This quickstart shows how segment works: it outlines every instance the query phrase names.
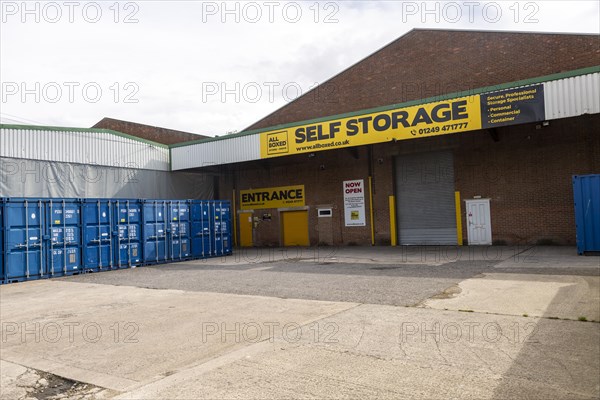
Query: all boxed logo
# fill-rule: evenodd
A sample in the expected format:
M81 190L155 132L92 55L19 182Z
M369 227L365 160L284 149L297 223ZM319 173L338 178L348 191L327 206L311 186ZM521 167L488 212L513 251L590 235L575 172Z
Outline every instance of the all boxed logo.
M288 140L288 131L281 131L279 132L271 133L267 135L267 153L268 155L289 153Z

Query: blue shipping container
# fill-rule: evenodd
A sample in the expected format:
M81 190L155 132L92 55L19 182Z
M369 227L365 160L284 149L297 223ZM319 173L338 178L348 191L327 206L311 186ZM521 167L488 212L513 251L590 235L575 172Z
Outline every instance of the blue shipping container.
M4 212L4 200L0 198L0 284L4 283L5 276L4 271L4 242L3 238L4 226L3 216Z
M192 200L190 203L190 211L191 229L190 233L191 239L191 249L192 257L197 258L203 258L210 257L212 249L211 242L212 234L211 236L210 219L209 215L210 213L211 202L196 200Z
M113 227L113 212L114 204L111 200L103 199L85 199L82 205L82 224L83 268L89 272L96 272L113 269L113 239L112 235Z
M122 268L154 263L180 261L192 258L207 258L231 253L231 212L229 202L218 201L102 199L51 199L11 198L0 201L0 283L6 283Z
M575 209L576 227L576 237L578 254L583 254L589 252L600 252L600 174L573 176L573 184Z
M75 274L81 271L81 210L81 202L77 200L67 199L49 199L44 202L46 214L47 230L44 238L49 237L45 250L46 251L47 273L49 277Z
M141 228L142 218L142 204L140 200L119 199L113 201L113 221L114 221L112 234L114 247L113 254L114 258L113 263L113 268L130 268L142 264Z

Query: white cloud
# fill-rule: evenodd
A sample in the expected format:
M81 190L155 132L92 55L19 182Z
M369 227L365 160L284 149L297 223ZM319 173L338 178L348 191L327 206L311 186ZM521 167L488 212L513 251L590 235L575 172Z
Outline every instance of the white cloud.
M292 96L298 86L304 93L318 82L322 82L413 28L476 29L521 31L599 33L599 5L597 1L557 1L480 3L474 10L472 22L464 2L408 2L404 1L320 2L279 2L271 10L268 2L177 2L157 1L118 3L118 15L113 2L81 2L74 9L70 23L66 3L55 2L63 15L56 23L55 7L46 2L27 2L27 8L35 12L24 15L23 2L3 1L0 34L0 79L3 85L1 109L3 122L30 121L59 126L90 126L105 116L211 135L242 129L285 104L287 95ZM247 98L236 99L231 93L222 98L222 88L233 90L237 85L246 89ZM220 92L203 97L203 89L218 87ZM96 4L100 4L102 13L97 23L88 22L96 17ZM298 22L292 23L299 6L303 12ZM40 98L31 93L22 98L23 89L37 91ZM139 22L123 23L128 14ZM61 99L53 103L57 97L57 89L61 90ZM137 103L125 102L127 94ZM459 18L455 4L462 5ZM223 5L234 11L226 15ZM262 18L257 18L256 10L262 11ZM261 89L259 102L256 87ZM248 19L259 19L255 24Z

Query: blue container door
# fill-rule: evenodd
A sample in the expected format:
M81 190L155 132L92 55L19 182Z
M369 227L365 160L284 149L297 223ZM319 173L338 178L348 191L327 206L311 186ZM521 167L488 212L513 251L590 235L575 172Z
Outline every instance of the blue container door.
M191 201L191 239L192 253L193 257L203 258L211 256L210 224L209 211L210 207L209 202L199 201Z
M89 271L101 271L111 269L113 265L112 221L113 217L112 209L113 205L109 200L85 200L82 208L83 252L84 261L82 266Z
M115 200L113 203L114 207L113 209L115 225L113 227L113 241L114 255L113 265L118 268L128 268L139 265L142 261L141 236L141 203L136 200Z
M4 222L3 218L4 210L4 201L0 198L0 284L4 283L5 276L4 271Z
M573 179L575 210L576 224L576 237L578 253L583 254L587 252L600 252L600 174L598 175L592 175L574 176Z
M80 202L71 200L49 199L46 207L48 226L49 243L46 247L47 272L49 277L78 273L81 269L81 245L80 210L81 206Z
M214 216L213 220L214 236L214 247L216 256L231 254L230 225L231 215L229 202L225 201L216 201L214 204Z
M184 260L189 258L191 254L190 247L190 241L189 237L190 233L190 208L186 201L169 201L169 228L168 232L169 238L169 260L176 261Z
M40 200L15 200L8 200L4 208L4 241L5 245L4 276L5 282L19 281L43 277L46 273L43 254L44 242L43 234L45 230L44 212L45 204Z
M167 238L168 212L167 203L164 201L145 201L143 205L143 248L144 263L150 264L164 262L167 260Z

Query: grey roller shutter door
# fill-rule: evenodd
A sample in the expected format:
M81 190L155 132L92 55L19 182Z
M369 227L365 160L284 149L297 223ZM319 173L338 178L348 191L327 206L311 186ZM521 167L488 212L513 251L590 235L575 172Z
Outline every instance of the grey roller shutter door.
M422 153L399 156L395 159L396 177L396 203L398 235L399 243L403 245L457 245L455 208L453 155L451 151Z

